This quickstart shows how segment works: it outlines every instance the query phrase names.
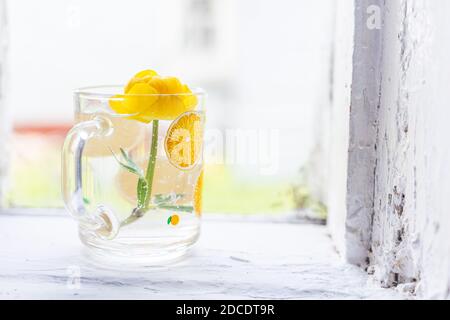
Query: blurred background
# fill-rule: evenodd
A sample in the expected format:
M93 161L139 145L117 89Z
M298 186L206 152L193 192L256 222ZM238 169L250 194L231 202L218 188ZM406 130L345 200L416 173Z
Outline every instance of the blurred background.
M122 84L140 69L153 69L164 75L177 76L192 87L200 86L208 92L205 154L206 168L204 194L204 212L254 214L263 213L280 214L308 207L319 217L324 217L325 209L311 188L319 178L307 171L314 163L315 144L322 129L320 112L329 102L333 25L333 0L286 0L280 1L258 0L122 0L118 1L96 0L15 0L7 2L7 24L9 33L8 104L14 129L11 145L13 156L10 166L4 203L11 207L59 207L63 205L60 194L60 153L63 139L73 122L72 91L79 87L104 84Z

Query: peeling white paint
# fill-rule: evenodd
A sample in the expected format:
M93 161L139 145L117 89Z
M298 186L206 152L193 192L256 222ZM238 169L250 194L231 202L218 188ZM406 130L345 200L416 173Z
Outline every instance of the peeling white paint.
M399 283L418 283L417 292L424 297L444 297L448 294L449 272L449 246L448 236L450 229L447 198L450 193L449 145L447 139L450 133L449 119L450 83L450 32L449 24L450 2L443 0L405 0L401 1L389 1L386 5L383 38L383 51L381 98L377 144L377 160L375 194L375 211L372 244L373 251L372 262L377 277L386 287Z
M336 97L333 108L340 108L342 114L333 119L338 132L332 137L336 145L335 158L348 159L348 170L338 167L348 175L339 177L339 182L331 184L329 192L341 196L343 183L346 182L346 210L341 206L331 206L330 228L339 248L347 260L363 266L367 263L381 285L387 287L397 286L427 298L444 298L448 296L450 279L450 220L447 198L450 193L450 145L447 138L450 134L449 118L450 84L450 29L448 25L450 10L450 2L443 0L398 0L386 1L355 0L351 89L347 86L350 80L340 81L335 85ZM381 29L369 29L364 19L365 9L371 5L379 5L383 23ZM339 99L339 95L351 96L351 111L344 109L346 100ZM348 65L348 56L336 55L338 64ZM349 142L348 148L343 148L340 136L348 133ZM348 43L338 43L338 47L349 48ZM347 36L351 36L351 31L347 30Z

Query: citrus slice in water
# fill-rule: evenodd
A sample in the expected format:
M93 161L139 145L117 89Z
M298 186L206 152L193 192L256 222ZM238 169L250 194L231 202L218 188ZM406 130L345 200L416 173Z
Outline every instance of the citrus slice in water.
M202 200L203 180L203 170L202 170L197 180L197 182L194 189L193 202L194 211L197 216L200 216L202 213Z
M181 114L182 115L172 122L167 132L165 140L165 149L167 157L172 165L182 170L188 170L194 167L200 158L201 156L203 129L203 115L199 112L192 111Z

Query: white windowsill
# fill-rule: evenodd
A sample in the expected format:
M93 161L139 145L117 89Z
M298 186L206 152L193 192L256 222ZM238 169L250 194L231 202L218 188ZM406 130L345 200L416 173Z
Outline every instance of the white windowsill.
M205 216L200 240L185 260L174 265L137 271L109 270L96 267L86 256L77 236L76 223L64 215L19 215L8 212L0 214L0 299L29 299L241 299L352 299L403 298L400 294L390 290L381 289L370 284L365 273L356 267L341 263L324 226L286 223L282 221L275 223L247 220L237 217L229 220L222 215ZM78 266L81 273L81 288L71 288L67 285L70 266Z

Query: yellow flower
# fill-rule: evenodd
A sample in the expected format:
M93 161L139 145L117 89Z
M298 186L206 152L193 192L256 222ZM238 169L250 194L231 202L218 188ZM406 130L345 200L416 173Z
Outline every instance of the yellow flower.
M139 72L129 81L124 90L125 93L128 93L133 86L137 83L144 83L153 77L158 75L155 71L151 70L144 70Z
M182 113L193 110L197 104L197 98L191 91L188 86L183 84L176 77L162 77L152 70L145 70L136 74L128 83L124 89L124 95L114 95L110 100L110 106L117 113L130 115L129 118L148 123L155 119L162 120L171 120L175 119Z

